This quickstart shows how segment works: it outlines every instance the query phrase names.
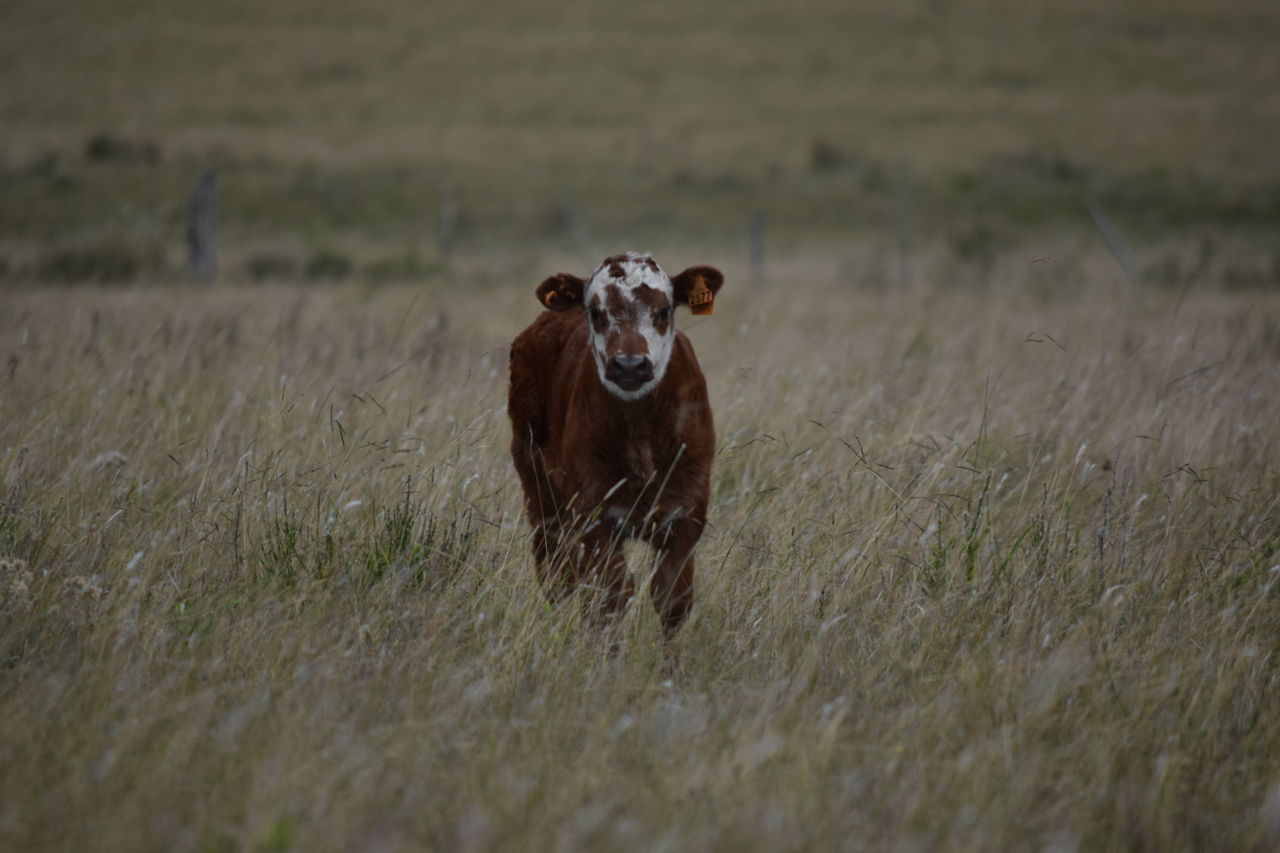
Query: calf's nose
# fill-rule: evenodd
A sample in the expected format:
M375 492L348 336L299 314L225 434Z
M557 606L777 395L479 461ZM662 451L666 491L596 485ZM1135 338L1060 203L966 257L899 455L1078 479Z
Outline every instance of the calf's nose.
M646 382L653 377L653 368L652 363L646 355L638 354L619 354L611 357L607 373L616 381Z

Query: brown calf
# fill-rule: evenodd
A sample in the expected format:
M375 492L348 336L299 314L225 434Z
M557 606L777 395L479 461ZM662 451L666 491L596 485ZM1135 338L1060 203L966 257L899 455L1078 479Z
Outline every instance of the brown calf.
M580 588L591 594L593 615L605 623L615 619L635 593L621 550L622 541L640 537L658 552L650 591L668 640L679 630L691 607L694 565L691 553L704 530L715 434L705 383L690 340L674 328L674 308L683 305L700 314L709 313L724 276L711 266L695 266L670 279L649 256L630 253L607 259L588 281L563 273L544 280L535 293L547 309L514 340L510 354L509 414L513 425L512 456L523 487L538 578L553 602Z

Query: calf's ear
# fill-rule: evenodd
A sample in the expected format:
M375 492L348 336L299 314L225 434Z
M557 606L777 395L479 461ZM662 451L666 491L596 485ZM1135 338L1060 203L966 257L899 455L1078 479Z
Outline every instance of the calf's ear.
M582 306L586 282L577 277L566 273L560 273L548 278L539 285L535 292L540 303L550 310L561 311L577 306Z
M672 279L674 300L677 305L687 305L693 314L712 314L715 296L724 284L724 275L715 267L700 265L688 268Z

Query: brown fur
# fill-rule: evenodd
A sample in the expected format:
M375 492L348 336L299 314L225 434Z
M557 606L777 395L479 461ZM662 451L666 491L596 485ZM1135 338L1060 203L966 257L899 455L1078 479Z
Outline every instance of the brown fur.
M666 373L657 387L641 399L626 402L610 393L600 381L588 337L588 324L581 304L584 282L564 274L550 278L537 289L538 300L549 308L514 340L510 355L509 414L513 424L512 455L524 491L537 574L549 598L557 601L579 588L589 591L593 615L604 622L615 618L634 595L634 585L623 560L621 545L625 539L640 538L659 553L650 593L669 640L686 620L693 600L694 548L704 530L715 441L705 382L690 341L678 331ZM698 267L698 274L713 277L716 290L724 278L713 268Z

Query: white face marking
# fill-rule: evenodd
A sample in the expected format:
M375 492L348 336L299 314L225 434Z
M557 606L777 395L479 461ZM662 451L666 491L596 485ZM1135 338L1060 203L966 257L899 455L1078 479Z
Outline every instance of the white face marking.
M634 401L646 396L661 382L669 363L675 340L673 289L669 276L647 255L630 253L608 260L595 272L584 294L584 303L588 308L588 321L589 334L600 380L611 393L623 400ZM646 355L652 364L653 377L641 386L628 390L611 381L606 374L608 360L619 352L609 353L608 341L620 334L642 339L647 351L627 351L625 355ZM637 292L640 287L650 288L664 295L668 312L665 334L656 329L652 307L636 300ZM629 318L615 315L609 308L609 288L616 288L615 301L619 298L633 309ZM590 318L590 307L597 304L608 320L608 330L601 335Z

